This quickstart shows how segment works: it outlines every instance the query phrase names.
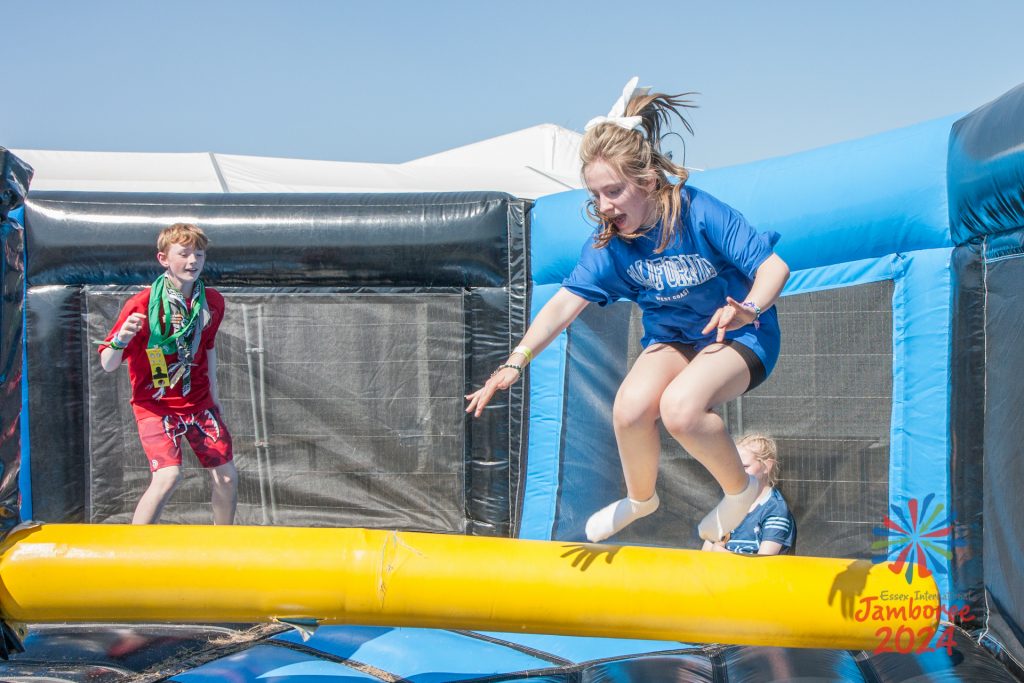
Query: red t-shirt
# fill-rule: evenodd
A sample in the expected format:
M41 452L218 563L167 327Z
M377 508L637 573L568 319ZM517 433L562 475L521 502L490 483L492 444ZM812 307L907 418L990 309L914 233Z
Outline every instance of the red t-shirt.
M158 391L152 385L152 373L146 350L149 339L148 318L144 327L128 344L123 353L123 359L127 363L132 392L131 401L136 418L191 414L212 408L214 403L210 393L207 353L214 348L215 337L224 315L225 305L223 295L210 288L206 288L206 300L210 315L209 323L203 328L199 349L195 352L191 372L191 388L187 397L181 394L182 382L178 381L173 387L169 387L159 400L152 396ZM124 305L116 322L106 338L107 343L114 337L126 319L133 313L141 313L148 316L150 288L131 297ZM177 361L177 353L165 356L168 367ZM100 352L109 346L105 343L99 347Z

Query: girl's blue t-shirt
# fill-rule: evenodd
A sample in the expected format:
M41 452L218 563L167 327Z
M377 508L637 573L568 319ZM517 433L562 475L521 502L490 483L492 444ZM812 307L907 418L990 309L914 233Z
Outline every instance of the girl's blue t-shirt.
M795 521L782 494L777 489L773 489L767 500L759 505L745 517L743 521L731 533L724 547L731 552L745 554L757 554L763 541L772 541L779 543L782 547L781 554L787 554L796 543L797 531Z
M644 332L642 347L659 342L680 342L701 348L714 341L715 331L705 336L702 332L716 310L726 304L726 296L745 301L758 267L771 255L780 235L775 232L757 232L739 212L702 190L686 185L680 186L683 202L681 220L672 241L661 254L654 251L661 241L662 227L660 223L646 234L634 239L613 238L604 248L595 248L597 230L584 247L577 265L561 286L581 297L603 306L622 298L636 302L641 307ZM761 330L756 336L763 340L767 337L777 344L779 333L776 311L773 307L760 316ZM729 340L751 334L747 327L727 333Z

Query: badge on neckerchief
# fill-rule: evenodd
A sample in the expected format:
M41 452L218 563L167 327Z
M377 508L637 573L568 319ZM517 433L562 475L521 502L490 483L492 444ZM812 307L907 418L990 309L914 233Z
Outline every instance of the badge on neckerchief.
M160 348L147 348L146 351L151 370L153 387L163 390L162 389L170 386L170 378L164 354Z

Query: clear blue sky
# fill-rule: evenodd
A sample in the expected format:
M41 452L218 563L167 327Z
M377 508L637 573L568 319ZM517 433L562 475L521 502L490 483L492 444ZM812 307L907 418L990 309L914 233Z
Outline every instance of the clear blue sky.
M653 0L643 3L541 0L492 1L268 0L17 0L0 4L5 76L0 114L0 145L17 148L125 151L200 151L354 161L400 162L541 123L554 123L579 131L590 117L605 113L630 75L668 92L697 91L700 109L691 115L697 137L688 140L686 163L708 169L798 151L972 110L1024 81L1024 3L1019 0L809 0L776 2Z

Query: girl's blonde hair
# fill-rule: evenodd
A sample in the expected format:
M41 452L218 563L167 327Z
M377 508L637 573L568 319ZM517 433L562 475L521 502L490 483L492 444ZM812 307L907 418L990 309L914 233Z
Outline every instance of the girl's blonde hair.
M682 186L688 178L688 172L683 166L675 164L667 154L661 153L660 144L674 115L692 136L693 129L680 110L697 106L685 98L693 93L670 95L662 93L635 94L626 105L625 116L641 116L643 131L626 129L613 123L600 124L585 132L581 143L580 152L583 172L593 161L604 161L626 181L641 187L654 183L650 195L658 204L658 214L663 227L661 241L654 251L659 254L670 244L675 235L676 224L684 210L681 194L668 176L676 176ZM614 223L599 211L593 199L586 204L587 215L601 226L594 246L602 248L619 233ZM650 229L642 229L630 235L620 235L625 239L633 239L646 233Z
M737 447L746 446L762 463L769 464L768 484L773 487L777 484L779 478L780 464L778 458L778 451L776 442L772 437L759 433L752 433L744 436L736 442Z

